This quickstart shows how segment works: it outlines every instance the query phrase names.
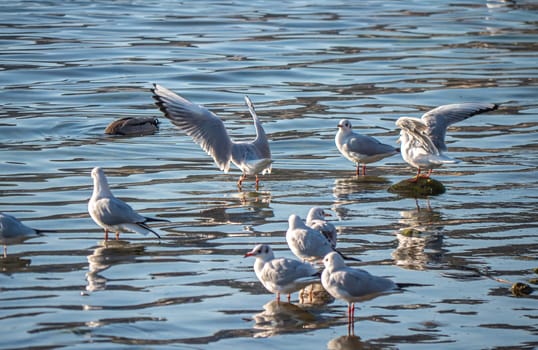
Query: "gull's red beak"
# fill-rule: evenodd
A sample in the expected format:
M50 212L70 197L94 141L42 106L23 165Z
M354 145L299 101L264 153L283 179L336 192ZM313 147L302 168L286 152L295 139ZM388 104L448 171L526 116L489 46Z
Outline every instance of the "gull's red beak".
M254 253L252 252L247 252L244 256L244 258L252 256L254 256Z

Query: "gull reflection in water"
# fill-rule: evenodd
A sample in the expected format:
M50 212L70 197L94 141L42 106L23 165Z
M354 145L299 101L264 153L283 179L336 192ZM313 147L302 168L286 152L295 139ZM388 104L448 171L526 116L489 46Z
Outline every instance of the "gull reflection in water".
M387 185L390 183L386 178L378 176L368 176L361 177L356 177L358 176L335 179L333 190L333 195L336 199L345 200L353 199L354 195L369 192L375 192L386 189Z
M0 272L9 275L20 272L25 270L29 267L31 263L31 259L23 258L13 255L9 255L0 259Z
M272 300L263 306L264 311L254 315L253 318L255 322L253 328L261 332L256 333L255 337L268 337L284 333L290 333L296 331L304 331L304 329L312 328L316 328L316 319L315 315L304 309L296 305L285 302L279 302L275 300Z
M217 224L242 224L248 227L259 224L264 223L267 218L274 217L274 213L270 206L271 200L271 192L236 192L225 195L225 203L220 203L217 205L201 210L200 214L208 223Z
M353 177L341 178L334 180L333 192L333 196L335 199L331 209L335 212L338 219L342 220L349 216L348 214L347 205L352 203L356 203L366 193L378 193L381 191L385 191L390 182L385 178L377 176L369 176L359 177L355 176Z
M137 245L131 244L127 241L121 241L110 240L108 241L103 241L103 245L96 248L91 255L87 256L87 258L89 265L89 270L86 276L87 282L86 291L91 292L98 291L106 289L107 279L99 274L114 265L135 262L136 258L144 252L145 247L142 245Z
M333 339L328 342L327 347L328 350L358 350L365 349L363 350L372 349L387 349L387 346L378 345L365 342L362 342L358 336L352 335L347 335L345 336L341 336Z
M401 218L398 222L404 226L398 230L396 234L398 241L398 246L391 255L397 265L405 268L422 270L431 265L441 264L444 252L442 248L443 240L443 236L442 232L443 226L441 225L442 217L441 213L432 209L428 203L427 208L420 208L417 203L416 209L404 211L400 212Z

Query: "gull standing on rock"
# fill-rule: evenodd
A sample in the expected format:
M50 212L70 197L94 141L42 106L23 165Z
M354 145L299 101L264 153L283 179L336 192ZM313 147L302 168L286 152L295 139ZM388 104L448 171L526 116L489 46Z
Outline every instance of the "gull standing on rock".
M256 190L258 190L259 181L258 173L266 174L271 172L272 164L271 154L267 137L250 99L245 95L245 100L253 119L256 132L256 140L249 142L235 142L231 140L223 123L216 115L203 107L195 104L160 85L154 84L152 91L158 107L171 122L191 136L196 143L213 158L218 167L226 173L229 171L231 162L241 170L242 174L237 184L240 189L247 175L256 175Z
M311 264L301 262L297 260L284 258L275 258L272 250L270 246L265 244L259 244L253 248L253 250L245 254L244 257L254 256L256 259L254 263L254 269L257 277L266 289L272 293L276 293L276 299L280 302L280 293L288 294L288 302L290 301L291 293L298 291L311 284L319 281L319 275L317 271Z
M329 252L335 252L344 258L350 260L360 261L361 260L345 256L334 249L328 239L319 231L307 226L300 218L298 215L291 214L288 221L289 226L286 235L286 240L291 251L300 259L304 261L321 261Z
M91 173L93 180L93 193L88 203L88 212L95 223L104 229L105 234L104 239L108 241L108 231L115 231L117 241L119 238L119 233L129 231L136 232L145 235L151 233L160 239L159 235L145 223L153 221L159 221L168 222L168 220L145 217L134 211L131 206L114 196L109 187L108 182L103 170L99 167L95 167Z
M351 122L346 119L341 119L338 125L338 130L335 137L335 143L338 149L343 156L356 164L356 175L360 175L360 164L362 164L362 176L366 175L366 164L375 162L387 157L397 154L400 150L387 144L382 143L373 137L353 132Z
M323 286L330 295L337 299L345 300L348 304L348 328L353 327L355 306L354 303L359 301L371 299L381 294L397 289L398 285L391 280L387 278L372 275L366 271L361 269L355 269L347 266L341 256L333 252L324 257L323 262L325 268L322 273L321 280Z
M0 240L4 247L3 254L4 258L7 257L7 245L10 244L20 243L27 239L35 237L41 236L45 233L54 231L37 230L29 227L21 223L19 220L12 216L4 213L0 213Z
M434 168L438 168L444 164L450 164L457 163L458 161L443 154L447 149L445 142L445 138L447 127L455 123L466 119L478 114L494 110L498 108L498 104L484 103L462 103L458 104L443 105L427 112L421 118L405 117L401 117L396 121L396 125L401 129L399 141L401 144L401 154L404 160L410 165L418 169L415 177L412 181L417 181L419 177L428 178L431 174ZM428 175L421 175L422 169L428 169Z
M313 229L321 232L328 240L333 250L336 246L337 242L337 231L335 226L331 223L325 220L325 217L330 216L330 214L325 212L322 208L318 207L314 207L309 210L306 220L306 225Z

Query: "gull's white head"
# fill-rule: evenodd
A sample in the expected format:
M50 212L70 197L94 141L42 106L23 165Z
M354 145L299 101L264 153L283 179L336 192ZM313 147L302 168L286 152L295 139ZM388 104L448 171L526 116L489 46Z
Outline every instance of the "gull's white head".
M243 257L248 257L253 256L260 259L264 260L264 261L273 259L274 258L274 254L270 246L266 244L257 244L251 251L246 253Z
M339 130L340 130L345 133L348 133L352 131L352 126L350 121L346 119L342 119L337 126L338 126Z
M94 167L91 172L91 176L93 180L94 184L94 195L100 196L101 195L111 195L107 179L102 168L98 167Z
M91 177L95 179L99 179L104 177L104 171L99 167L94 167L91 172Z
M298 215L293 214L291 215L290 215L288 220L289 228L292 229L298 228L304 226L304 224L301 219Z
M326 269L329 269L330 271L341 268L346 266L346 265L342 257L336 252L331 252L326 255L323 260L323 263Z
M325 212L322 208L318 207L313 207L309 210L307 218L307 222L311 222L313 220L325 220L325 217L330 216L332 216L330 214Z

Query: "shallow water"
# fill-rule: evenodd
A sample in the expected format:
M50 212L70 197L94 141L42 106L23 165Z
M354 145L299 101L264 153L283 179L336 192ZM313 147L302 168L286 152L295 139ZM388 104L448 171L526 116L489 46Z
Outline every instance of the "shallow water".
M536 293L522 298L510 294L510 282L529 282L537 266L538 130L537 6L531 1L467 1L428 5L422 1L363 1L359 3L308 1L274 2L80 1L14 1L0 4L0 76L2 80L0 91L0 210L18 217L29 226L58 231L8 248L8 257L0 260L0 348L121 348L130 345L142 348L228 349L255 345L257 349L294 348L354 349L359 348L531 348L538 345ZM251 261L242 256L257 243L270 243L278 256L290 256L284 237L290 212L304 216L313 205L330 209L340 232L339 247L372 273L388 276L398 281L425 285L360 303L353 337L348 337L344 302L328 300L320 290L312 302L294 296L291 304L277 304L256 280ZM349 118L357 130L394 144L399 134L393 122L401 115L418 116L437 105L468 101L501 102L499 111L476 116L449 129L449 153L462 161L433 173L448 188L445 194L427 199L404 198L386 191L389 186L414 174L398 155L369 166L367 178L355 178L353 165L338 154L333 140L339 118ZM249 179L240 193L236 190L237 169L223 175L201 149L163 118L157 134L140 137L115 137L102 135L107 124L117 117L160 115L148 90L155 81L218 113L236 139L251 137L254 132L242 95L250 95L272 143L273 173L263 177L259 192ZM86 208L93 187L89 173L94 166L104 167L115 194L143 214L168 219L172 222L153 225L164 239L122 233L122 241L103 244L103 232L91 221ZM400 232L408 227L422 232L412 239Z

